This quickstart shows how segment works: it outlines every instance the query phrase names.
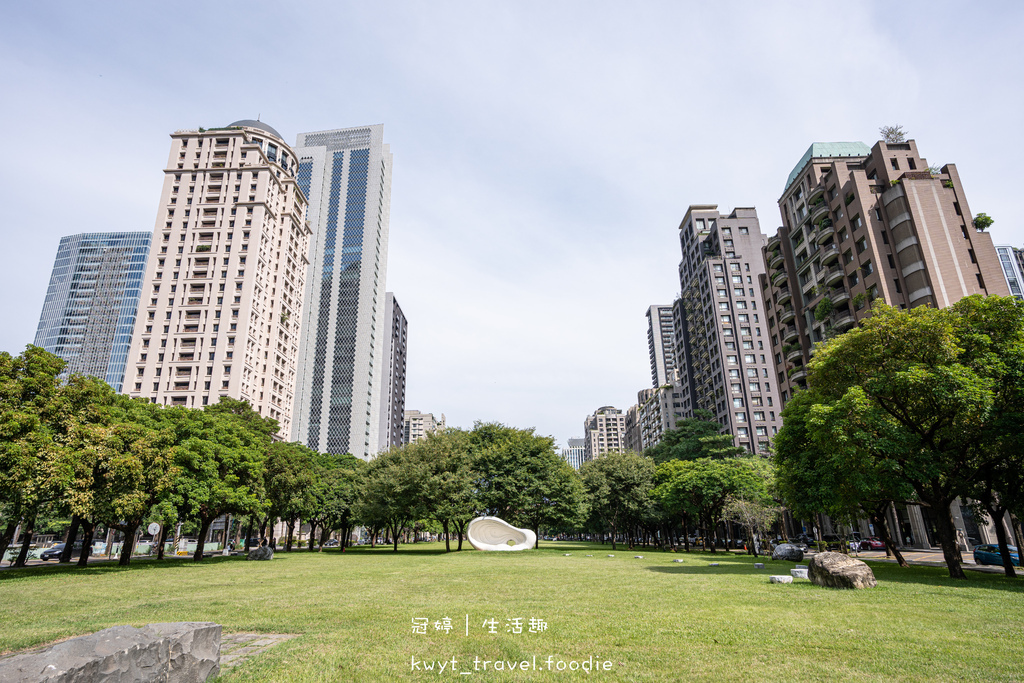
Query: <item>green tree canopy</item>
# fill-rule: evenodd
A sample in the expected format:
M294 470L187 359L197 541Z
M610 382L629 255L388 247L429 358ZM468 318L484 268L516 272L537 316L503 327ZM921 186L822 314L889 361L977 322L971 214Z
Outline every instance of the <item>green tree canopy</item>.
M734 446L734 435L721 432L722 425L715 420L711 412L704 410L697 410L692 418L686 418L677 422L676 428L665 432L658 444L646 450L644 454L652 459L656 464L672 460L695 460L701 458L715 458L738 457L745 455L746 451L742 448Z
M591 518L595 525L611 532L612 548L616 550L616 536L627 523L640 520L650 504L650 495L654 485L655 465L651 459L632 452L610 452L581 465L580 473L587 495Z

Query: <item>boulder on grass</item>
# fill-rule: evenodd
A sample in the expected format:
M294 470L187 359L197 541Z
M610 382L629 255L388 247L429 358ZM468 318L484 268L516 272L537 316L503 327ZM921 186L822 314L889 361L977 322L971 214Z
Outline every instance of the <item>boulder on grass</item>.
M797 562L801 562L804 557L803 551L798 546L791 544L780 544L773 549L772 560L781 560Z
M269 560L273 559L274 551L268 544L267 546L263 546L250 550L250 551L247 557L248 560Z
M877 582L870 567L865 563L841 553L825 552L814 555L809 562L808 577L816 585L826 587L855 589L875 587Z

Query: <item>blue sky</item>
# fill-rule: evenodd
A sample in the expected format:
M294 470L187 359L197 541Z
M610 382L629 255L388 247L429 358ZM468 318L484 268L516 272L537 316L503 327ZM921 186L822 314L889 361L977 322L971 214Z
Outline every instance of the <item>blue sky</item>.
M407 407L446 415L450 424L470 427L474 420L498 420L565 440L582 434L582 419L602 404L626 408L650 382L644 312L653 303L670 303L679 288L677 225L690 203L757 207L763 231L773 234L779 222L776 202L791 169L812 141L876 140L879 125L902 123L931 164L957 163L973 211L991 214L995 242L1024 245L1016 162L1022 155L1023 63L1017 45L1024 28L1024 10L1012 3L695 3L669 2L115 3L8 3L0 13L0 114L6 154L0 166L0 291L4 291L0 349L17 353L33 339L59 237L83 231L152 230L172 131L260 116L293 143L298 132L381 123L395 158L387 282L410 321Z

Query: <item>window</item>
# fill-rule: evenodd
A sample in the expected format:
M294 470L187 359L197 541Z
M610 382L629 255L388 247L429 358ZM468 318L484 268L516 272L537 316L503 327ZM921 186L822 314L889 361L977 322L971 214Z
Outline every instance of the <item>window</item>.
M724 314L720 316L722 322L725 323L731 323L731 316L726 314Z
M737 309L746 309L746 301L737 301L735 305ZM743 296L744 294L743 288L738 288L733 292L738 296Z
M873 273L874 269L872 264L870 261L866 261L861 267L863 273L865 277Z
M718 303L721 310L729 310L729 305L728 301L722 301Z
M729 355L728 357L727 355L727 360L728 364L733 365L734 365L738 364L738 357L735 355Z
M857 254L863 253L867 248L866 238L862 237L856 243Z
M744 359L745 363L754 363L756 362L755 355L753 354L745 354Z
M742 385L738 383L734 383L732 384L731 385L731 389L732 393L742 393Z
M731 263L729 264L731 272L732 271L739 271L741 266L737 263Z
M737 379L741 376L738 369L730 369L728 372L730 378L733 379Z
M734 414L736 422L743 423L747 422L745 412L736 412Z
M744 406L744 399L741 397L734 397L733 400L733 406L737 408L743 408Z
M746 336L750 336L751 332L749 327L742 327L741 330L741 335Z
M891 158L890 161L891 166L893 170L899 170L899 164L897 158Z
M843 259L844 265L850 264L853 260L852 250L847 249L843 255Z
M743 323L749 322L749 315L747 314L738 314L737 319L738 317L738 322Z
M749 229L746 227L739 227L739 234L744 235L750 234L749 233Z
M718 288L717 293L719 297L727 297L729 292L725 289L719 289Z

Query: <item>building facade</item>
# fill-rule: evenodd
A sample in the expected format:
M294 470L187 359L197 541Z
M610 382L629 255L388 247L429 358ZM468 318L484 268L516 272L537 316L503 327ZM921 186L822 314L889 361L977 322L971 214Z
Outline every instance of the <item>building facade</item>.
M762 249L767 270L759 285L769 306L767 313L774 377L779 386L783 403L798 389L806 386L806 369L816 343L848 330L870 314L870 302L878 298L903 309L927 304L941 309L970 294L1010 294L990 234L974 229L969 206L954 163L935 170L919 154L914 140L901 143L877 142L871 149L863 143L813 143L793 169L779 202L783 225Z
M62 237L58 248L34 343L67 361L65 373L90 375L102 379L120 393L122 387L151 240L150 232L114 232L110 233L86 233Z
M567 441L567 447L562 449L561 456L566 462L576 470L579 470L584 461L585 439L579 438L569 438Z
M736 445L756 454L766 454L771 439L781 426L780 403L768 338L766 312L759 280L764 271L761 250L765 241L754 208L737 208L727 215L720 214L716 205L691 205L679 226L682 255L679 272L682 293L675 319L683 353L677 399L682 417L691 417L696 410L709 410L723 428L734 435Z
M1009 245L995 245L998 260L1011 295L1018 299L1024 299L1024 272L1021 265L1021 250Z
M611 406L605 406L600 408L586 418L584 425L584 461L590 461L603 454L610 452L621 452L625 451L626 427L626 416L622 411Z
M425 438L431 433L444 431L447 424L443 413L438 421L432 413L422 413L416 410L406 410L403 419L403 444L415 443Z
M382 384L378 443L381 450L401 445L403 441L403 421L406 385L407 343L408 322L392 292L387 292L386 296L384 329L390 331L385 341L384 359L385 375Z
M300 322L302 315L310 231L304 220L306 199L296 182L296 156L277 131L260 121L240 120L221 128L178 131L171 135L172 143L128 363L124 392L161 404L200 407L227 397L249 401L259 414L280 421L280 438L287 438L291 428Z
M295 150L299 160L297 181L309 201L308 219L314 233L310 250L311 272L305 294L308 303L304 318L292 439L320 452L350 454L363 459L372 459L386 444L380 444L380 412L387 362L384 356L385 341L393 331L386 326L386 277L392 162L389 146L383 143L383 125L299 134Z
M674 379L675 371L674 351L675 347L675 338L672 307L663 305L654 305L649 308L646 314L648 322L648 341L652 380L652 386L656 388L669 383Z

